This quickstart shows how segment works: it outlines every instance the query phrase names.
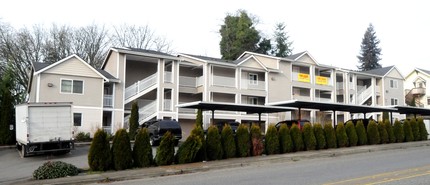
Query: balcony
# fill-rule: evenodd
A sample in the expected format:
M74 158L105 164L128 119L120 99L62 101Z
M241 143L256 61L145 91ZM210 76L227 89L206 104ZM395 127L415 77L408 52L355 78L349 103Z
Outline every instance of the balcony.
M343 95L345 93L344 90L344 83L342 82L336 82L336 89L337 95Z
M419 96L427 94L426 93L426 89L424 88L414 88L411 90L411 94Z
M293 99L295 100L310 101L311 101L311 97L310 96L300 95L293 95Z
M324 76L315 76L315 84L320 85L326 85L331 86L332 84L332 79L330 77Z
M213 75L213 86L231 87L236 87L235 82L236 81L234 77L228 77Z
M252 81L248 79L242 79L241 82L241 89L259 90L265 90L265 85L266 85L265 81Z
M202 86L204 81L203 76L196 77L180 76L179 77L179 85L185 87L197 87Z
M331 98L317 97L315 97L315 101L320 102L327 102L325 103L329 102L332 102Z
M310 74L306 73L304 73L292 72L292 80L295 81L310 83Z
M104 95L103 100L103 106L106 107L113 107L113 96L111 95Z

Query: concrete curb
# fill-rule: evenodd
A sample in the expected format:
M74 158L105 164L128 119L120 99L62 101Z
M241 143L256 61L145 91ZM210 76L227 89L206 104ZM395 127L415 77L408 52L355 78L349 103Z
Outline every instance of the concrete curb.
M316 151L308 151L275 155L240 158L235 158L223 160L215 161L193 163L177 165L164 166L147 168L135 169L120 171L114 171L95 173L92 174L84 173L77 176L54 179L46 180L25 180L14 183L15 184L22 184L26 185L35 184L82 184L102 182L117 181L129 180L174 175L199 172L219 169L240 167L283 162L292 162L302 160L306 160L318 158L336 157L338 156L356 154L374 152L388 150L394 150L418 147L426 147L430 146L430 140L424 141L402 143L396 143L380 145L370 145L347 148L332 149Z

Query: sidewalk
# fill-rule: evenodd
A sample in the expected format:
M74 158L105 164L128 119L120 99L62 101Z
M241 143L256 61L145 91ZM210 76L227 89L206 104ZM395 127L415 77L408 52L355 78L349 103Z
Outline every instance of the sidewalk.
M402 143L398 143L378 145L369 145L356 147L324 150L316 151L307 151L292 153L266 156L262 156L242 158L237 158L215 161L193 163L187 164L164 166L147 168L133 169L121 171L98 172L84 173L80 174L77 176L54 179L46 180L27 180L14 183L27 185L34 184L82 184L112 181L118 181L147 178L188 173L192 173L204 171L208 171L217 169L230 168L266 164L284 162L289 162L309 159L333 157L338 156L381 151L386 150L391 150L404 149L416 147L430 147L430 140L425 141Z

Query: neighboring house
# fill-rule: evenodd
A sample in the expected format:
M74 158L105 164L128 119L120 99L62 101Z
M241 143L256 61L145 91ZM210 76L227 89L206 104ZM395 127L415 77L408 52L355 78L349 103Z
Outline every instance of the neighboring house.
M90 132L92 134L99 128L103 128L111 133L113 123L115 123L113 115L117 111L112 104L112 89L119 81L108 73L104 71L95 69L76 55L72 55L68 57L52 64L42 63L34 63L31 72L29 88L29 98L28 102L73 102L73 110L75 134L81 132ZM122 121L123 115L121 115L119 120Z
M429 108L430 106L430 93L429 89L426 88L426 82L430 80L430 71L422 69L416 68L408 74L405 79L405 100L406 104L411 105L413 105L417 107L422 107Z

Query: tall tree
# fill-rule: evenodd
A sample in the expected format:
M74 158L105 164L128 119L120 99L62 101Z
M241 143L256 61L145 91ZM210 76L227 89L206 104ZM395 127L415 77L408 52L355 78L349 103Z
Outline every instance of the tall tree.
M380 43L379 39L376 37L376 33L372 24L369 24L369 26L366 31L362 40L360 53L358 57L360 65L356 67L358 67L361 71L371 70L372 69L381 68L381 66L378 62L382 59L379 57L381 54L381 48L379 48L378 44Z
M292 42L289 41L289 36L288 36L286 31L285 30L285 23L277 23L275 26L274 39L276 44L272 51L272 54L278 57L286 57L291 55L292 53L293 48L292 47Z
M73 54L73 46L72 42L74 41L73 34L74 31L72 27L65 25L61 25L53 24L48 33L45 41L43 47L44 62L49 63L54 63Z
M263 54L270 54L270 52L272 49L271 41L270 39L262 38L262 39L258 44L258 46L255 52Z
M255 25L256 20L248 16L247 12L243 10L239 10L235 15L227 15L224 20L224 24L221 27L220 31L221 36L220 47L220 51L223 59L230 60L234 60L239 56L245 51L257 51L257 45L260 41L260 36L258 31L256 30Z
M10 125L13 125L13 128L15 128L14 111L14 100L12 95L11 90L13 90L13 75L10 71L6 71L2 77L1 81L0 82L0 108L1 106L0 113L0 144L10 144L14 143L15 140L14 135L15 131L14 130L10 130Z
M92 67L99 68L102 64L106 53L110 44L108 38L109 38L108 31L104 25L91 24L87 26L74 29L73 44L72 51L83 59L83 60L88 62Z

